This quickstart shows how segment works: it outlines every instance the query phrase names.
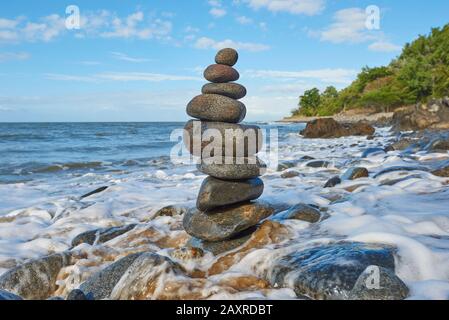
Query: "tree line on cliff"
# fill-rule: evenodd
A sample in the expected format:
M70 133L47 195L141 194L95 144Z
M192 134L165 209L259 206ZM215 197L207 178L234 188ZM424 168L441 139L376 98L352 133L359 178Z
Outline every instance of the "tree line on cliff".
M427 101L432 98L438 98L449 96L449 23L441 28L433 28L430 34L420 36L412 42L405 45L400 56L393 60L388 66L376 67L364 67L352 84L339 91L331 85L321 92L316 87L306 91L300 96L299 107L292 111L293 116L329 116L346 110L361 108L368 108L376 112L390 112L399 107Z

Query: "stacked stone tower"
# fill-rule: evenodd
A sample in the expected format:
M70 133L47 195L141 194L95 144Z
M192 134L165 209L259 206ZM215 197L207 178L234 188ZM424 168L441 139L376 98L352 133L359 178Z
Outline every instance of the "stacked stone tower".
M246 106L238 100L243 98L246 94L246 87L233 82L239 80L239 73L232 67L237 63L238 57L236 50L228 48L219 51L215 59L216 63L208 67L204 73L204 77L210 82L203 86L201 95L194 98L187 106L187 114L198 120L191 120L186 124L184 142L192 154L201 158L198 169L209 176L203 181L197 200L196 208L189 211L184 218L184 227L187 233L194 237L190 244L217 253L229 250L243 243L249 236L259 222L273 213L273 209L266 204L254 201L262 195L264 187L263 181L259 178L266 166L254 155L260 150L262 141L262 132L258 126L240 124L246 116ZM208 148L210 143L221 144L221 153L219 157L213 152L209 154L203 151ZM207 132L220 133L221 138L215 141L209 141ZM195 147L195 136L197 142ZM214 161L209 161L214 157Z

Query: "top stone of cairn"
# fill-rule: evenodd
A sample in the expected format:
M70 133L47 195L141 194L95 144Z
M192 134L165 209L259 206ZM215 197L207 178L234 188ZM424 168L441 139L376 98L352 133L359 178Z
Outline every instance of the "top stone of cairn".
M238 52L234 49L230 48L227 48L220 50L217 54L214 61L218 64L228 65L229 66L233 66L237 63L238 59Z

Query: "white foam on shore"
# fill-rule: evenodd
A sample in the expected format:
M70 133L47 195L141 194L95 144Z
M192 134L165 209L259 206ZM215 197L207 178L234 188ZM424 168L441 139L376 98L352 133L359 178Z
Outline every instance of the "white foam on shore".
M434 153L402 156L396 151L385 154L376 154L364 159L359 158L365 148L386 145L390 135L387 129L380 129L375 140L358 137L324 140L304 139L295 134L289 134L279 143L280 160L294 160L306 155L331 162L331 168L310 168L301 163L290 169L300 172L301 176L289 179L282 179L279 172L269 169L264 178L265 190L262 200L290 204L307 203L325 207L330 217L318 225L312 234L307 232L311 225L303 222L289 221L284 223L298 236L280 249L268 246L249 254L221 276L225 277L234 272L251 275L255 272L262 277L275 256L312 242L320 243L335 239L387 244L397 247L396 270L398 275L411 289L411 299L449 299L449 186L447 180L422 171L394 171L373 178L374 174L393 166L426 166L429 162L449 157L447 153ZM205 176L195 170L193 166L147 171L139 169L124 175L99 175L92 173L52 182L38 181L27 183L0 185L0 273L25 260L68 249L73 238L79 233L96 228L146 222L159 209L168 205L193 206L201 183ZM263 292L258 291L233 293L224 291L212 296L213 299L240 298L256 299L269 298L295 298L291 289L274 289ZM365 166L370 172L370 177L354 181L347 181L333 188L322 189L328 179L355 166ZM160 218L149 223L163 234L180 231L180 218ZM111 186L105 191L79 201L79 196L104 185ZM405 179L392 185L385 184L396 179ZM341 198L333 202L330 197Z

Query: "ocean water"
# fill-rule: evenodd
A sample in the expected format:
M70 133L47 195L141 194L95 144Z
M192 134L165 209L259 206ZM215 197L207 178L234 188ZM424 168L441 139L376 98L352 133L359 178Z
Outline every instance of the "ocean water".
M137 223L140 227L126 235L101 245L79 247L80 259L63 271L57 294L64 294L76 287L90 275L125 254L142 248L168 256L172 247L166 243L183 245L188 237L182 229L182 216L153 218L158 209L168 205L193 206L204 176L192 165L172 164L168 155L175 142L170 142L170 132L183 127L183 123L45 123L39 124L0 124L0 274L29 259L69 249L71 240L81 232L98 228ZM264 277L276 257L309 245L343 239L397 246L396 272L411 290L411 298L434 299L449 299L449 179L434 176L428 172L437 162L449 160L449 153L402 153L398 151L374 154L366 158L360 157L365 149L387 146L395 137L387 128L378 129L374 141L362 137L349 137L338 139L304 139L298 134L304 125L290 124L260 123L261 128L279 130L279 161L297 160L306 155L331 162L329 168L310 168L305 161L298 161L292 169L301 173L298 177L284 180L275 168L269 168L264 176L265 190L261 200L288 205L303 203L313 204L325 209L330 218L316 225L294 220L283 221L282 225L290 232L289 240L255 249L221 273L203 280L200 285L188 276L182 282L201 297L213 299L257 298L295 298L294 290L283 288L229 290L224 283L235 275ZM342 183L334 188L324 189L323 185L331 177L340 175L353 166L364 166L370 171L370 177ZM207 254L202 260L186 262L185 270L208 270L218 259ZM393 171L378 175L382 170L397 166L414 166L417 170ZM79 196L103 186L109 187L106 191L84 199ZM145 232L145 239L139 237L139 232ZM178 275L171 281L181 281Z

